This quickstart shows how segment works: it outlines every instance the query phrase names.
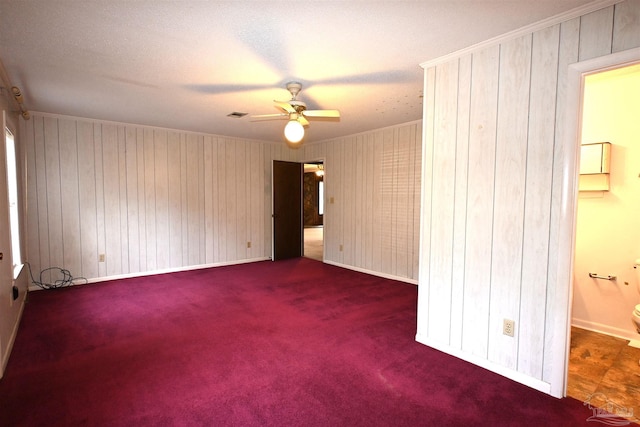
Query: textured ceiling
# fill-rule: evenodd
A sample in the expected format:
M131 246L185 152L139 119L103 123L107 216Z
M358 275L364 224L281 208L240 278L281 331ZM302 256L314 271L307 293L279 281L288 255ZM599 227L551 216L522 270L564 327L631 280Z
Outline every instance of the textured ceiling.
M314 120L307 130L306 141L323 140L420 119L422 114L423 71L419 64L589 3L591 0L469 0L377 1L164 1L152 0L120 1L0 0L0 56L12 84L21 88L28 110L272 141L282 140L283 121L250 121L250 115L277 113L272 100L289 100L285 86L291 79L304 84L299 96L310 108L337 109L342 113L340 121ZM226 117L234 112L250 114L241 118Z

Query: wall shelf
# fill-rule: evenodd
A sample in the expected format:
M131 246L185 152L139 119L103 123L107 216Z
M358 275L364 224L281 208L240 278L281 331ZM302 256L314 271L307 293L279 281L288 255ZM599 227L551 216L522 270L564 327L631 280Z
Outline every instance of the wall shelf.
M611 146L609 142L594 143L581 145L580 162L579 191L608 191L610 186L609 176L610 168Z

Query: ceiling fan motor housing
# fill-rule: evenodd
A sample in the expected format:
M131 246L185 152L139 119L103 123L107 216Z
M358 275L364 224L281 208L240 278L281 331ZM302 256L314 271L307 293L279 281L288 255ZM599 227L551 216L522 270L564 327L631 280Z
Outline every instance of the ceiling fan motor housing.
M287 102L298 112L299 113L300 113L306 109L306 105L303 101L295 100L297 99L293 99Z
M302 84L298 82L288 82L286 86L287 90L291 93L293 100L295 100L302 87Z

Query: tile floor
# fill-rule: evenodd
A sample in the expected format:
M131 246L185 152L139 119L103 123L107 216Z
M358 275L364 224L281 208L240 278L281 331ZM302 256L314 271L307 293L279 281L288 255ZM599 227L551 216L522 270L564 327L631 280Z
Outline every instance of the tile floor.
M636 423L640 423L640 349L628 346L629 341L575 327L572 328L567 394L576 399L592 403L598 407L610 407L609 412L615 412L621 414L628 414L627 418Z

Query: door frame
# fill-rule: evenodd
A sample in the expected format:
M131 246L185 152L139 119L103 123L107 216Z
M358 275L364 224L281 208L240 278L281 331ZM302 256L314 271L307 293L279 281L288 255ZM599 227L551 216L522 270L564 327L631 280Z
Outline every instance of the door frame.
M561 321L564 316L565 332L554 338L555 344L552 348L563 348L563 351L554 352L552 364L551 394L557 397L566 397L569 364L573 292L573 274L575 250L577 212L581 127L583 100L584 76L591 74L618 68L640 62L640 47L623 51L579 62L569 65L567 73L567 87L566 104L564 109L566 122L560 142L560 150L564 153L560 176L562 180L560 192L560 204L558 238L558 260L556 281L558 289L557 311Z
M325 255L325 240L327 225L326 218L327 220L327 200L326 196L327 192L326 177L327 172L326 163L326 159L323 157L312 160L306 160L302 162L303 165L306 164L318 163L323 165L323 169L325 174L323 177L323 220L322 218L323 238L322 261L324 263ZM304 255L304 220L302 225L303 229L302 232L303 234L303 257ZM304 201L304 191L303 193L303 203ZM304 209L304 205L302 208Z

